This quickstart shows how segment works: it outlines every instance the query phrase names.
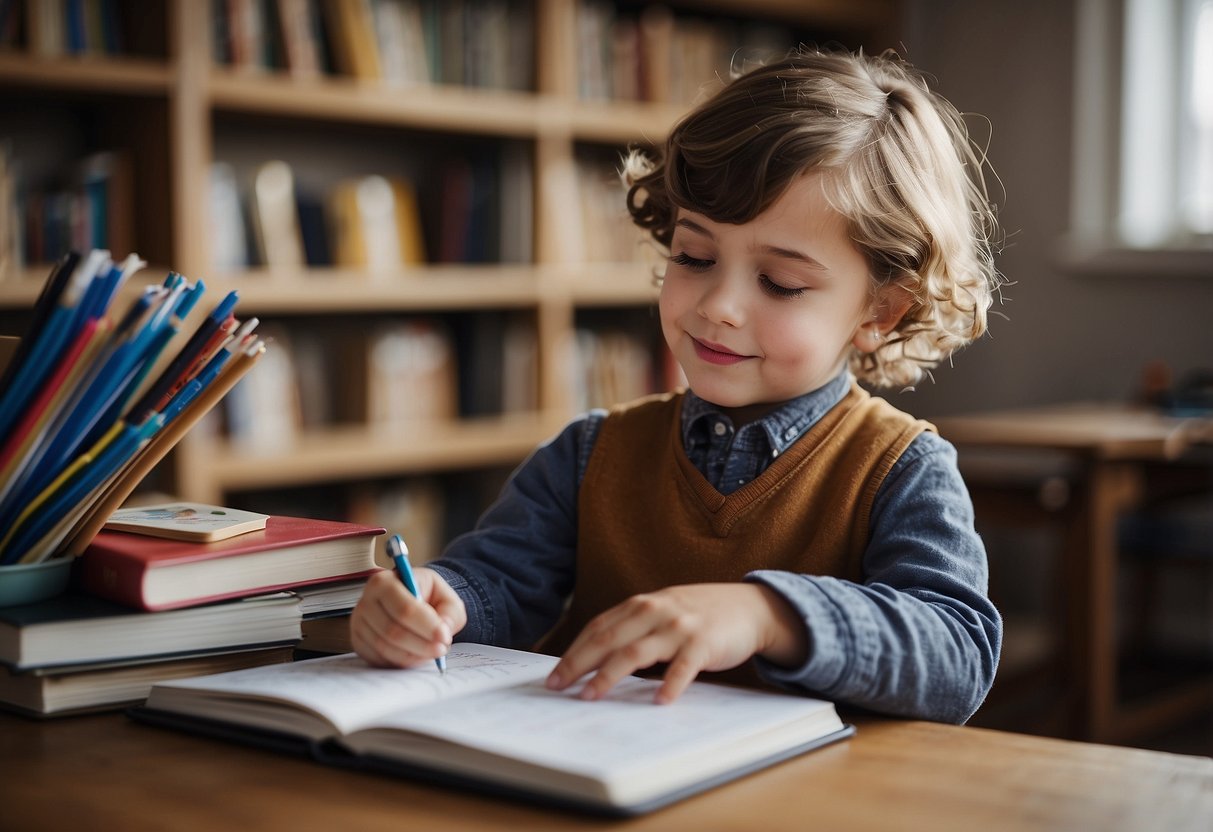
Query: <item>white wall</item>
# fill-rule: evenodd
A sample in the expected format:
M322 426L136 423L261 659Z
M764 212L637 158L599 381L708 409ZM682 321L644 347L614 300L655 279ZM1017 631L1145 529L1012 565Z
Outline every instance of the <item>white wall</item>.
M1068 224L1072 114L1073 7L1069 0L908 0L903 54L939 79L937 88L962 111L986 116L993 127L989 156L1006 192L997 196L1008 241L998 266L1013 284L1004 289L1005 302L995 308L1010 319L992 318L990 334L955 357L954 366L938 368L915 392L889 395L900 407L927 418L943 414L1074 400L1115 400L1132 395L1142 365L1155 358L1168 362L1177 376L1196 367L1213 368L1213 276L1081 275L1067 272L1057 259L1057 248ZM970 129L980 138L986 129L975 119Z

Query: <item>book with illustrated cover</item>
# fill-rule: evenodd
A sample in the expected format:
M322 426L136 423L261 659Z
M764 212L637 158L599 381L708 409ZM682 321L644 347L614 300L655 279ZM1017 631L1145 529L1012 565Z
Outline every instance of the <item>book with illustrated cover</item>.
M626 677L604 700L584 702L575 691L548 691L543 682L558 660L551 656L475 644L454 644L447 656L447 674L440 674L430 661L410 670L372 668L353 653L155 684L144 707L127 712L137 720L312 756L320 762L394 774L601 814L626 815L646 812L850 735L854 730L841 721L832 702L695 681L674 704L656 705L652 700L661 680Z
M265 528L268 515L236 509L198 503L175 502L121 509L113 513L105 524L104 529L128 532L167 539L202 542L214 542Z

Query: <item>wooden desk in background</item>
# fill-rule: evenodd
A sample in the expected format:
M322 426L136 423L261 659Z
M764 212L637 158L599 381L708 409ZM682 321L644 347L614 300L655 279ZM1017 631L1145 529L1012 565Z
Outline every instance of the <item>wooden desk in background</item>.
M1205 832L1213 825L1213 759L1025 736L982 729L873 718L859 719L857 736L720 787L648 816L614 823L376 775L350 772L271 752L136 724L119 713L38 721L0 714L0 829L213 830L245 829L322 830L570 830L612 827L640 830L880 830L1066 830L1191 830Z
M940 434L958 446L962 471L974 494L980 524L983 518L982 495L990 511L997 510L1000 496L1011 506L1009 494L1023 484L1015 480L1023 470L1012 464L1001 469L980 454L987 451L1054 452L1068 460L1067 478L1062 494L1039 494L1046 504L1051 498L1065 504L1064 560L1059 571L1066 610L1063 656L1068 688L1068 718L1078 738L1102 742L1126 742L1160 728L1180 715L1213 708L1213 680L1204 680L1130 707L1120 699L1117 676L1118 651L1117 624L1118 518L1140 502L1147 484L1146 470L1160 465L1177 467L1196 447L1213 442L1213 419L1184 419L1165 417L1153 410L1108 405L1075 404L935 419Z

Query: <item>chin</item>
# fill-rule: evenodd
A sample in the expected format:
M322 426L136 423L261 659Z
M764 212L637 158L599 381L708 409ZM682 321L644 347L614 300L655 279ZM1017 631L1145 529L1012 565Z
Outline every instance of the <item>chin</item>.
M758 403L756 397L741 395L736 391L722 390L716 385L697 385L692 379L689 384L689 389L702 399L722 408L739 408Z

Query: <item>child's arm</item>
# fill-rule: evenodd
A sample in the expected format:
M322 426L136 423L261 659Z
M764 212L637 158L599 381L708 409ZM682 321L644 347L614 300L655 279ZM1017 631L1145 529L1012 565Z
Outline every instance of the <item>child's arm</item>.
M413 597L392 570L380 572L370 578L362 595L351 616L351 638L355 651L371 665L384 667L401 667L414 665L445 655L454 635L465 626L467 619L464 605L452 588L430 569L418 568L414 573L419 596Z
M437 593L458 603L458 614L447 618L447 632L440 629L436 616L426 615L391 573L381 573L369 582L351 623L356 651L374 665L417 664L435 656L434 651L457 635L458 639L510 647L529 647L557 621L572 586L576 554L576 498L579 482L604 413L596 411L571 421L562 432L539 448L514 471L495 502L480 519L475 529L452 541L441 558L416 571L418 583L431 581Z
M973 526L972 505L956 464L955 448L933 433L920 436L886 478L872 511L863 583L772 570L753 573L746 578L777 590L806 625L812 647L805 662L795 667L779 667L758 659L755 668L770 683L891 715L963 723L977 710L993 682L1001 645L1002 621L987 594L988 570L985 549Z
M621 678L658 662L670 663L655 700L662 704L674 701L701 671L725 670L739 665L757 654L778 665L797 666L805 660L806 634L792 607L772 589L758 584L715 583L676 586L631 598L594 618L573 642L547 680L548 688L562 690L589 673L594 674L580 691L581 699L601 699Z

